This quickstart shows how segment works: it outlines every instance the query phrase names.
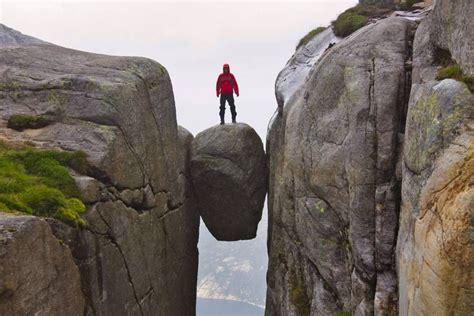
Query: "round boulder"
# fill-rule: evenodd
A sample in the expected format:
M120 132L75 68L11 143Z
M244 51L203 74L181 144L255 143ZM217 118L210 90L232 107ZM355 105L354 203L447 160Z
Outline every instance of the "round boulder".
M258 224L261 218L268 182L268 174L265 154L262 142L255 130L246 124L240 123L214 126L198 134L193 142L190 167L193 185L199 204L200 215L210 232L217 240L230 241L251 239L255 238Z

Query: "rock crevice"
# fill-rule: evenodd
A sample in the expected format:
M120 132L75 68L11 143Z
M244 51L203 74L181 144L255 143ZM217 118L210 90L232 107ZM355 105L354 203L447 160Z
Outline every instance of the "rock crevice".
M298 271L315 271L315 277L303 276L311 302L311 313L325 315L344 310L357 314L392 313L396 308L396 276L393 258L398 218L399 181L396 176L399 136L406 99L402 94L406 86L406 61L410 59L409 43L413 40L415 23L399 18L390 18L369 26L330 49L316 64L298 94L285 104L282 117L273 122L267 141L267 148L270 158L270 202L269 252L270 258L268 277L267 315L284 314L295 309L288 297L290 290L285 281L292 268L280 264L284 257L293 256ZM280 230L284 230L298 242L287 242Z
M269 200L269 231L268 236L269 264L266 315L330 315L345 310L356 315L378 315L465 314L472 310L472 269L465 264L472 261L473 249L470 239L473 193L470 183L472 176L472 124L474 104L473 97L466 84L452 79L437 80L440 50L447 51L460 66L464 74L470 74L472 32L472 19L464 20L474 8L472 3L437 0L432 11L420 24L401 18L384 19L363 28L325 52L315 64L290 98L286 98L280 81L299 66L293 56L277 79L276 90L279 115L271 120L267 143L270 173ZM291 281L295 274L306 296L307 300L296 301Z
M177 126L173 93L169 76L164 67L149 59L132 57L114 57L71 50L30 38L4 26L0 26L0 132L2 138L12 144L27 142L35 147L65 150L80 150L86 153L89 166L87 174L72 173L87 208L85 228L75 228L53 220L48 220L55 237L71 248L72 258L80 271L80 284L85 302L85 314L190 315L195 314L198 251L197 247L199 219L189 174L189 162L192 134ZM8 128L5 122L17 114L53 116L53 123L38 129L26 129L20 132Z

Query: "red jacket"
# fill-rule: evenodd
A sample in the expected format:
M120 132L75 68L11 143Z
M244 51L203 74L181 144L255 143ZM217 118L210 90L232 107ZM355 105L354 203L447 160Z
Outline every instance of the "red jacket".
M229 72L230 73L221 73L218 77L216 85L216 93L218 97L220 93L224 94L232 94L235 90L235 92L238 97L239 93L239 90L237 82L233 74Z

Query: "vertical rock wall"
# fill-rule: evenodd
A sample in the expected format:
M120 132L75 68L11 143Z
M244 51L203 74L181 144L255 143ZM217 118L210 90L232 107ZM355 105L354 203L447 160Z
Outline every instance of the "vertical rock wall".
M273 122L267 143L270 160L270 193L269 262L267 304L267 315L330 315L338 311L350 311L358 315L368 315L374 313L392 315L396 314L396 278L393 257L398 219L400 179L396 175L399 135L402 131L407 93L406 62L411 56L410 42L414 31L414 23L400 18L390 18L368 26L335 46L324 55L311 72L300 93L285 105L283 114Z
M403 172L402 207L397 249L397 255L400 295L400 314L405 315L433 314L440 315L468 315L474 310L474 270L472 264L474 260L474 249L472 237L474 209L474 132L474 96L464 83L450 79L441 81L436 80L437 69L441 67L439 63L440 54L450 53L455 61L460 64L464 73L472 74L473 51L471 43L474 41L472 15L474 3L467 1L450 1L438 0L432 15L423 21L417 31L414 44L413 83L406 127Z
M72 258L69 248L54 237L48 224L43 220L29 216L22 216L0 213L0 315L78 315L84 311L85 303L84 297L81 291L79 270Z
M270 169L269 212L270 221L268 246L270 258L268 275L267 315L331 315L339 311L348 311L355 315L468 315L474 308L472 220L474 207L473 175L473 134L474 98L466 83L452 79L436 80L438 70L449 62L459 64L467 82L472 74L473 50L472 1L437 0L431 14L421 22L412 41L416 23L391 18L366 27L345 39L323 55L293 98L284 101L283 113L273 118L267 142Z
M71 50L33 39L2 25L0 31L0 134L3 140L12 143L26 142L39 148L51 148L63 150L83 150L87 155L91 170L86 174L74 174L88 207L85 227L77 229L50 220L55 235L69 246L81 274L81 283L86 302L86 314L99 315L194 315L195 307L198 252L197 247L199 219L190 185L188 170L190 135L184 131L178 132L172 87L166 68L146 58L114 57ZM7 128L7 119L16 114L36 116L47 115L53 122L39 129L29 129L19 132Z

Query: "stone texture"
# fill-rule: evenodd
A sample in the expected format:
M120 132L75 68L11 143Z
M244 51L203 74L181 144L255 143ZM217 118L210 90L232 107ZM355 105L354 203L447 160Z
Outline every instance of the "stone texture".
M75 264L69 248L53 236L50 226L45 221L35 217L0 213L0 315L76 315L81 314L85 306L85 302L81 287L79 269Z
M261 139L251 127L242 123L237 124L219 125L208 129L198 134L194 140L191 161L191 174L195 192L198 199L201 217L211 233L216 239L229 241L255 238L257 227L262 215L263 206L267 190L267 175L266 158Z
M349 311L356 315L396 315L397 305L396 275L393 254L398 223L400 179L395 175L399 152L399 136L403 129L409 86L405 65L411 54L410 44L416 23L400 18L389 18L366 27L336 45L323 56L311 71L299 94L285 104L282 115L273 120L267 142L270 165L269 210L270 215L269 240L269 265L266 315L331 315L338 311Z
M178 133L172 86L166 69L155 61L136 57L113 57L67 49L30 38L4 26L0 27L0 135L4 141L15 143L28 141L38 147L85 151L91 166L90 175L74 175L88 202L87 225L84 229L73 229L55 221L50 221L55 234L68 244L81 273L82 288L86 299L86 314L129 315L194 315L195 303L198 253L197 246L199 219L191 189L188 171L189 144ZM19 132L7 128L7 121L13 114L47 115L53 119L53 123L41 129L29 129Z
M402 203L397 248L397 260L399 280L400 315L468 315L474 310L474 270L472 266L474 259L474 249L472 237L474 212L474 191L472 187L474 176L474 96L463 83L448 78L440 82L435 79L437 70L435 55L438 48L448 49L466 72L470 71L473 60L470 44L474 39L472 28L468 30L470 21L466 21L467 14L474 9L474 4L466 1L451 1L437 0L432 16L422 21L416 33L414 46L413 81L406 126L403 166ZM453 43L452 39L464 36L461 43ZM444 23L450 21L449 26Z
M472 238L472 219L474 215L474 192L472 185L474 178L474 135L473 131L474 105L474 97L463 84L449 79L441 82L415 86L410 104L405 142L402 195L402 209L397 251L399 272L400 312L407 315L429 314L446 315L468 315L474 308L474 270L472 266L474 259L474 248Z
M474 45L472 41L474 37L474 6L472 0L436 0L432 14L424 23L430 29L426 34L430 37L433 45L450 51L453 57L461 66L464 72L474 77Z
M301 93L300 87L301 88L309 73L316 63L325 53L328 49L329 46L339 42L342 39L337 37L330 26L323 31L319 33L312 38L305 44L298 48L293 55L288 61L283 69L279 73L275 83L276 96L278 107L278 112L281 114L285 103L289 101L295 94Z

